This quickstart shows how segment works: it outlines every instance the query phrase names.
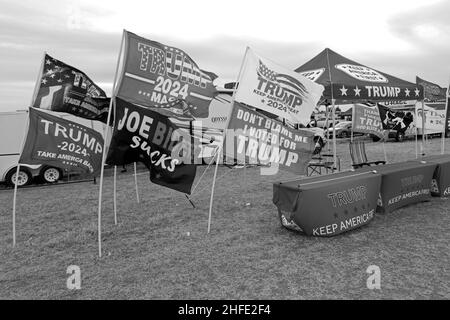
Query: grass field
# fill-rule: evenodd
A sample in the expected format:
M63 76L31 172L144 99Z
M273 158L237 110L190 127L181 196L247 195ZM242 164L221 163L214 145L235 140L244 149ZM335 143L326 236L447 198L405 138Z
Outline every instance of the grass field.
M18 193L17 228L17 245L13 250L11 223L13 190L0 190L0 298L8 299L348 299L450 299L450 199L438 199L406 207L389 214L379 214L365 227L330 238L307 237L281 228L272 199L272 182L295 178L291 173L281 173L275 176L259 176L259 168L231 169L220 167L218 175L211 233L207 235L208 207L213 170L209 169L192 198L198 208L194 210L182 194L149 183L148 175L143 171L139 178L140 203L136 202L133 175L118 174L118 225L114 225L112 205L112 177L105 178L103 221L103 258L97 257L97 218L98 186L91 182L22 189ZM385 144L389 163L415 158L415 141L391 142ZM368 265L378 265L381 270L381 290L369 290L366 286ZM67 290L68 265L78 265L81 269L81 290ZM340 140L337 148L342 170L349 169L348 140ZM383 159L382 144L367 142L366 148L370 159ZM430 139L425 145L426 154L439 154L441 139ZM446 140L446 151L450 152L450 139ZM198 177L203 172L204 168L199 168Z

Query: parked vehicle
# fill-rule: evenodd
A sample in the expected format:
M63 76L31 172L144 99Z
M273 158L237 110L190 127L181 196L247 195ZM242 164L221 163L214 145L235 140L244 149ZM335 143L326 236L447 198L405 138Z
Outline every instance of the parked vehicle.
M352 122L350 121L343 121L336 124L335 129L335 134L337 138L347 138L351 136L352 132ZM328 138L332 138L333 136L333 129L332 127L328 129L327 130ZM358 132L353 132L353 136L360 136L365 134Z
M315 120L311 120L311 122L309 124L310 127L316 127L325 129L327 126L327 121L328 123L328 128L333 127L333 121L330 119L327 120L326 118L322 118ZM337 124L341 121L336 119L335 120L334 122Z

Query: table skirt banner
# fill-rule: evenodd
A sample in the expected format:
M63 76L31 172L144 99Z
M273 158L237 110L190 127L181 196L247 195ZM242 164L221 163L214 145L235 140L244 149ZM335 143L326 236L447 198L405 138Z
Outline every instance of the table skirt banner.
M435 170L433 176L431 183L431 195L437 197L446 197L450 196L450 155L446 154L447 155L437 155L425 157L418 159L418 161L423 161L433 163L437 165Z
M359 169L355 172L362 172L375 170L382 175L382 180L378 202L377 212L388 213L407 205L428 200L431 198L431 181L437 164L422 161L412 160L404 162L377 166L370 169L366 168Z
M297 180L273 183L273 203L277 206L281 224L287 228L303 232L307 235L318 236L333 236L362 226L370 222L375 214L381 181L381 175L370 171L357 173L351 171Z

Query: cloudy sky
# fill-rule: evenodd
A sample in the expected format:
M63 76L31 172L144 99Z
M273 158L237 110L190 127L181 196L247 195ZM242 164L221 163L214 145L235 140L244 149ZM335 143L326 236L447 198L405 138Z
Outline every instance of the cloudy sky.
M83 71L109 93L111 89L123 28L144 37L183 49L194 59L201 68L218 74L221 82L231 81L236 78L247 44L260 54L293 70L307 61L327 47L353 60L408 81L415 82L415 75L446 87L450 76L450 0L379 0L375 1L347 0L268 0L230 0L224 1L202 0L139 1L135 0L106 0L102 1L82 0L65 1L49 0L0 0L0 111L22 109L29 106L44 50L54 57Z

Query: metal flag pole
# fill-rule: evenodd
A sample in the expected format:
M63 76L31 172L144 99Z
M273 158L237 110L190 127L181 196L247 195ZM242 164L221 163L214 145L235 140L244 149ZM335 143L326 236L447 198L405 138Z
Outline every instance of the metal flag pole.
M140 203L139 192L138 188L137 175L137 165L135 161L134 164L134 175L135 185L136 195L137 203Z
M353 104L352 115L352 119L351 134L351 142L353 142L353 130L355 122L356 106L356 104Z
M13 218L12 216L13 223L12 228L13 226L13 247L15 247L16 243L16 207L17 189L18 188L17 184L20 168L20 163L18 163L16 173L14 186L13 205Z
M114 216L114 224L117 225L117 204L116 197L117 191L116 187L117 175L117 167L115 164L114 169L114 173L113 190L113 198Z
M424 105L424 101L423 97L421 102L422 108L422 139L421 152L421 156L424 156L425 154L425 133L426 135L425 128L425 114Z
M382 146L384 155L384 159L386 163L388 163L386 150L385 147L385 139L383 136Z
M213 180L212 188L211 193L209 210L208 223L208 230L207 232L209 235L210 231L212 214L213 199L214 197L215 184L217 175L219 160L221 156L223 147L224 146L220 147L219 145L219 151L217 155L216 163Z
M415 116L414 120L415 132L415 146L416 160L418 157L418 124L417 126L418 122L417 119L418 115L417 110L417 102L415 105Z
M450 78L449 80L449 84L447 88L446 101L446 106L444 112L444 120L443 129L441 137L441 154L444 154L445 152L445 135L447 130L446 129L449 124L448 123L449 119L447 119L447 115L449 106L450 94Z
M33 106L38 93L38 90L42 76L44 67L45 60L45 56L48 54L44 51L42 60L38 75L33 93L33 94L30 106L32 107Z
M100 174L99 193L98 216L98 253L100 258L102 256L101 237L101 221L102 199L103 186L104 170L104 165L106 161L106 146L108 134L109 129L108 129L111 117L113 101L115 100L117 75L119 69L120 59L122 55L122 51L124 43L125 35L125 29L123 33L119 53L115 73L114 77L112 94L109 106L107 120L105 128L104 139L102 154L101 170Z
M20 170L20 162L18 162L17 167L14 186L13 203L12 223L13 239L13 248L16 244L16 208L17 190L18 186L17 183ZM38 90L43 71L45 61L45 57L47 53L44 50L43 56L39 70L33 93L31 100L30 106L31 108L34 104L35 99L38 93ZM27 137L29 125L29 111L28 116L26 128L24 137L22 141L21 151L19 156L19 160L22 153L25 142Z
M327 64L329 77L332 105L332 115L333 135L333 169L338 167L337 166L337 157L336 152L337 154L336 146L335 117L335 102L333 90L333 84L332 80L330 64L329 59L329 49L326 49L327 57Z
M235 84L235 86L231 100L231 106L225 126L223 135L222 144L221 148L218 153L212 187L211 189L210 206L209 210L208 227L208 233L209 235L211 221L214 193L216 178L219 160L221 156L223 151L227 133L227 129L231 120L231 116L233 112L235 100L235 97L244 67L248 53L250 48L247 46L240 68L238 75L237 81ZM245 162L245 153L244 155L244 164Z

